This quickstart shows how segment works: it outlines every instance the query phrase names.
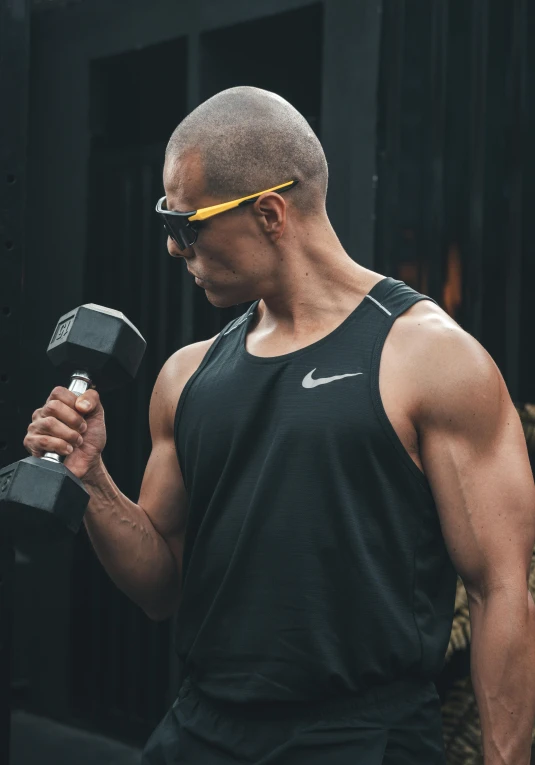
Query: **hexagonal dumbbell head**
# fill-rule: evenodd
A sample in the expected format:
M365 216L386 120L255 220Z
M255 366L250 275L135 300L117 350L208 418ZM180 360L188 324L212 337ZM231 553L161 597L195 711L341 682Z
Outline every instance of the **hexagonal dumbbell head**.
M7 528L13 541L17 541L36 535L39 539L54 538L66 530L69 534L76 533L79 529L90 497L81 482L62 464L35 457L29 457L0 470L0 500L2 523L7 522Z
M121 312L90 303L83 305L64 315L60 318L52 336L47 352L52 363L68 375L77 369L89 372L92 381L100 392L112 389L132 380L136 374L145 350L146 342L137 329Z
M146 346L145 341L139 332L123 314L117 311L88 303L60 317L47 352L52 362L72 378L69 388L77 395L83 393L92 381L99 390L108 390L130 381L136 374ZM82 482L67 469L57 455L48 452L43 458L29 457L0 470L0 522L7 521L7 534L11 540L18 543L26 537L36 535L39 539L54 538L58 535L77 533L90 497Z

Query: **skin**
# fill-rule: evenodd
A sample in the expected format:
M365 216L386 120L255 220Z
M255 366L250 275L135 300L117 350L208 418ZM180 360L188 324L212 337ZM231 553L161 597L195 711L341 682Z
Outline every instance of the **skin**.
M436 305L423 300L396 321L385 343L380 368L380 388L385 410L408 454L429 479L449 554L468 592L472 626L472 678L481 718L485 765L528 765L535 712L535 605L527 587L530 561L535 541L535 488L520 422L499 370L481 345ZM38 457L49 449L68 456L64 464L82 479L92 496L84 521L98 555L112 579L155 620L168 618L179 605L187 499L173 441L173 421L178 397L215 338L178 350L164 365L155 384L150 406L150 423L153 446L137 504L129 500L116 487L99 457L105 442L104 416L97 392L91 389L79 399L63 388L55 388L45 405L35 412L25 440L26 449ZM222 307L262 298L246 339L248 352L260 356L274 356L297 350L327 335L351 313L382 276L357 264L347 255L330 224L321 198L308 217L297 210L288 194L266 193L253 205L220 215L205 223L193 248L181 252L170 238L167 245L171 256L183 257L213 305ZM200 157L192 154L166 163L163 180L170 210L196 209L223 201L205 192ZM84 399L91 407L82 412Z

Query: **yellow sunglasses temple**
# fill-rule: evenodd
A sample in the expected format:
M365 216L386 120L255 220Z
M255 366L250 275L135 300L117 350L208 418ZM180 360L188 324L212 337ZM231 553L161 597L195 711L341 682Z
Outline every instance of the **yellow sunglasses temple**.
M204 220L217 214L228 210L237 207L244 202L261 196L263 194L285 188L296 183L295 181L291 181L242 198L200 209L193 215L187 218L189 221Z

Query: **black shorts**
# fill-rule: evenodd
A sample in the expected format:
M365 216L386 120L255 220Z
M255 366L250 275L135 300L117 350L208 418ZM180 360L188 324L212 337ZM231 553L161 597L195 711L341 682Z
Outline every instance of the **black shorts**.
M143 752L141 765L278 765L446 765L443 745L440 701L434 683L403 681L368 691L357 698L299 705L263 705L261 711L254 705L230 705L207 699L186 679L175 703L151 736Z

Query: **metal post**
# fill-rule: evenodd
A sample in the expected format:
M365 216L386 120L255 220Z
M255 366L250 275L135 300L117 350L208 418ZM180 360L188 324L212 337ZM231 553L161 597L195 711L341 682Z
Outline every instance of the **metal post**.
M0 144L0 344L2 351L0 362L0 466L14 462L20 455L18 416L18 396L17 373L21 318L23 269L27 114L28 104L30 0L1 0L0 5L0 48L3 66L0 70L0 102L2 106L2 140ZM9 762L10 724L10 663L12 620L14 552L10 543L3 534L0 549L0 762Z
M470 203L469 246L470 270L469 285L470 295L463 295L463 303L468 300L470 304L470 315L467 329L478 339L481 339L482 331L483 275L484 201L486 134L487 78L488 56L488 20L489 10L487 0L475 0L472 6L472 50L470 136Z
M324 4L323 35L322 97L320 119L321 140L329 163L330 180L327 201L327 209L333 225L343 245L352 258L364 267L372 268L374 264L374 218L376 178L376 128L382 9L382 0L362 0L358 2L343 0L331 0Z
M397 277L397 273L392 273L392 269L397 242L399 207L399 167L401 150L400 145L400 124L402 108L402 89L406 9L404 0L394 3L384 3L382 15L381 62L379 76L379 98L377 128L377 184L375 223L375 269Z
M510 200L509 221L509 239L506 266L506 377L508 388L513 400L518 400L519 392L519 372L521 324L521 294L523 239L523 213L524 175L526 163L526 139L528 134L526 103L527 51L528 42L527 25L527 0L516 0L513 4L512 55L509 93L512 127L510 136L509 195Z
M428 294L440 301L444 281L445 249L445 215L444 174L447 84L447 47L448 25L448 0L433 0L431 7L430 85L430 125L431 129L430 144L430 188L429 217L425 224L428 235L425 239L429 258Z

